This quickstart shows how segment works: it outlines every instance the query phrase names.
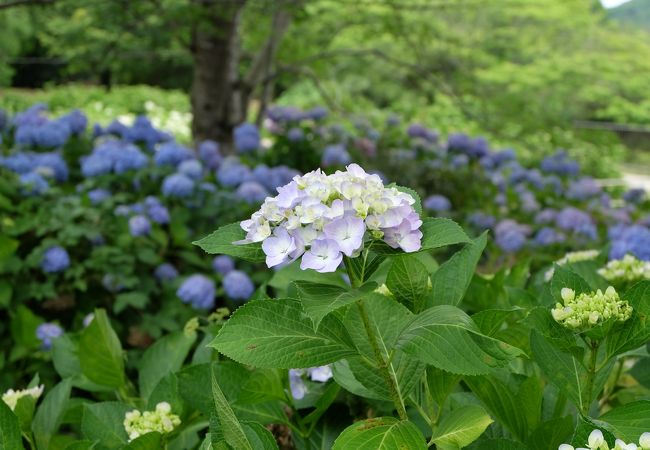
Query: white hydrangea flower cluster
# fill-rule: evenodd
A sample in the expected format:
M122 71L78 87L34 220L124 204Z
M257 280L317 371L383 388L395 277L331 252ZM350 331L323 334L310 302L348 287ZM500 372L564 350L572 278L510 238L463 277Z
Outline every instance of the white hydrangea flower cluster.
M569 288L562 288L561 295L564 305L557 303L555 308L551 312L553 317L557 322L570 329L587 329L611 318L623 322L629 319L632 312L632 308L625 300L621 300L618 294L614 288L611 286L603 293L600 289L595 292L576 295L575 291Z
M241 222L241 226L247 233L245 239L236 243L262 242L268 268L301 258L301 269L313 269L319 272L334 272L340 264L344 255L351 257L357 256L363 248L365 238L381 239L393 248L400 248L407 253L421 249L422 232L418 229L423 224L414 208L415 199L410 195L391 187L385 187L379 176L368 174L358 165L352 163L343 170L328 176L319 169L295 178L288 184L279 188L277 197L267 197L260 209L252 215L251 219Z
M582 251L578 251L566 253L563 257L555 262L556 265L561 266L572 263L591 260L595 259L599 253L597 250L586 250ZM545 281L550 281L554 274L554 269L552 266L545 274Z
M622 259L609 261L605 266L598 270L599 274L608 281L616 283L641 281L639 280L650 279L650 262L640 260L631 254L627 254Z
M42 394L44 389L44 385L40 385L32 388L21 390L17 390L9 389L2 395L2 399L9 407L13 411L15 408L19 399L26 396L30 396L37 400Z
M311 380L324 383L333 377L332 369L330 365L326 365L305 369L290 369L289 374L290 390L294 399L298 400L303 399L308 390L303 377L304 375L308 375Z
M162 434L169 433L173 431L175 427L179 426L181 422L179 416L171 413L171 407L169 403L165 402L161 402L156 405L155 411L147 411L141 412L138 410L133 410L126 413L123 425L129 437L129 442L145 434L152 432L158 432Z
M595 429L590 434L588 438L587 447L583 447L575 448L571 445L567 444L562 444L557 448L560 450L650 450L650 432L644 432L639 439L639 446L635 443L626 443L620 439L616 439L615 446L611 449L605 439L602 431Z

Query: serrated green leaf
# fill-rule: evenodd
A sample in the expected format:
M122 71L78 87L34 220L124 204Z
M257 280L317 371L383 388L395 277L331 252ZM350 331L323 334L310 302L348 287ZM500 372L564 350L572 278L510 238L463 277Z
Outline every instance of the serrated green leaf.
M627 301L633 308L633 312L630 319L618 327L607 337L606 342L607 358L638 348L650 340L650 281L641 281L625 292L620 298Z
M313 321L316 328L320 325L322 319L330 313L338 309L350 304L372 292L377 287L377 283L370 283L358 289L350 289L327 284L313 283L305 281L298 281L294 283L296 288L296 293L302 304L304 311Z
M32 423L32 429L36 443L38 448L49 448L50 441L60 425L65 412L71 389L71 381L68 379L64 379L47 393L44 399L37 410Z
M213 254L223 254L235 257L251 262L264 262L266 257L261 247L261 243L241 244L233 244L233 243L244 239L246 234L238 222L221 227L211 234L193 243L203 249L206 253Z
M510 315L523 310L517 306L505 309L490 309L481 311L471 316L472 319L483 333L489 336L494 336L499 330Z
M400 336L397 346L405 352L422 361L453 373L468 375L479 375L489 373L493 368L505 366L511 359L523 354L521 350L506 343L482 334L470 317L461 310L453 306L443 305L428 309L417 315Z
M433 441L440 450L450 450L464 447L470 444L478 438L493 421L482 407L475 405L468 405L453 410L444 416L432 437Z
M186 334L184 331L178 331L165 336L158 340L145 351L140 362L139 376L140 394L146 400L159 382L163 378L170 373L175 372L181 369L183 363L196 339L196 332Z
M21 432L18 420L18 418L4 402L0 400L0 450L17 450L23 448L22 443Z
M253 300L239 308L230 318L210 345L232 359L241 363L264 368L306 368L328 364L351 355L355 353L349 337L339 319L331 315L326 316L318 329L314 330L312 322L303 312L299 301L294 299Z
M250 443L252 448L256 450L277 450L278 446L273 434L261 424L254 422L243 422L242 425L243 430Z
M222 391L215 376L214 372L212 372L211 379L212 391L219 433L225 442L234 449L249 450L254 450L242 427L229 404ZM215 436L213 436L212 444L219 443ZM214 433L212 425L211 426L211 433Z
M650 429L650 400L641 400L635 402L624 404L613 409L602 415L599 419L599 421L605 422L612 426L616 432L615 436L628 442L638 442L639 436Z
M91 381L104 386L118 388L124 385L124 362L122 348L119 339L114 331L104 310L99 309L94 312L94 317L89 326L85 328L81 334L79 342L79 360L82 371Z
M464 246L461 250L457 252L447 261L443 263L433 275L431 280L432 286L431 294L426 306L427 307L438 305L451 305L456 306L461 302L469 286L475 271L476 266L485 247L487 240L487 232Z
M400 449L419 450L423 450L427 449L424 437L420 431L412 422L406 421L401 421L392 417L381 417L356 422L345 429L334 443L332 450L395 450Z
M286 398L282 381L278 369L257 369L251 373L249 378L244 383L237 399L238 403L247 404L261 403L274 400L284 400Z
M87 439L100 442L101 448L110 449L118 449L125 445L128 441L128 437L123 424L126 413L134 408L122 403L116 402L104 402L84 405L83 414L81 422L81 430L83 434Z
M386 285L398 301L403 304L410 310L417 313L423 309L425 295L428 290L429 275L426 267L419 261L415 255L409 255L405 254L393 258L386 280Z

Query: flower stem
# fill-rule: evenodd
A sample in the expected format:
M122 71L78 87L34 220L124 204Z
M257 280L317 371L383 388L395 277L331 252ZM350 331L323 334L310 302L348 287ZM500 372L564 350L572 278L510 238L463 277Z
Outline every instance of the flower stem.
M408 420L405 408L404 403L399 393L396 380L390 374L386 361L383 356L379 347L376 336L371 323L362 298L356 302L358 307L361 318L367 335L375 356L377 366L383 377L385 382L387 385L393 402L397 411L398 415L401 420Z
M587 395L586 402L582 406L582 411L584 415L588 415L592 400L594 384L595 380L597 359L597 355L599 346L599 342L595 340L591 340L589 343L590 353L589 365L587 369Z

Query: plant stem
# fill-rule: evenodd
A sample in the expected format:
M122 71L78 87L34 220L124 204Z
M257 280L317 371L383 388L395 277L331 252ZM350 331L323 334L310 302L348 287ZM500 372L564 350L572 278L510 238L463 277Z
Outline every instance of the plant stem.
M393 402L397 411L398 415L401 420L408 420L405 408L404 403L399 393L396 381L391 375L385 360L378 345L375 333L373 329L366 309L362 299L356 301L365 330L372 348L375 355L376 363L388 387Z
M597 356L599 346L599 342L595 340L591 340L589 343L590 353L590 357L587 376L587 395L586 402L582 406L582 411L584 415L588 415L590 406L591 406L596 372Z

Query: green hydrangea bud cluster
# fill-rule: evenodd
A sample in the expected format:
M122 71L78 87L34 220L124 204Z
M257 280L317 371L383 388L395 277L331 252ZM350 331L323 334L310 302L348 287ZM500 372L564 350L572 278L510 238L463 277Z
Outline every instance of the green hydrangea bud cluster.
M565 256L555 262L558 266L562 266L568 264L584 261L593 260L598 256L599 252L596 250L586 250L584 251L578 251L566 253ZM554 269L552 266L545 274L545 280L550 281L554 274Z
M152 432L158 432L162 434L169 433L181 423L179 416L171 413L171 407L169 403L165 402L161 402L156 405L155 411L146 411L142 412L135 410L130 411L125 414L124 427L129 437L129 442L145 434Z
M595 292L589 293L583 293L577 296L574 290L567 288L561 289L561 298L565 304L557 303L555 308L551 312L553 317L557 322L570 329L587 329L612 318L621 322L626 321L631 316L632 308L625 300L621 300L618 294L614 288L609 286L604 293L600 289Z
M639 439L639 446L635 443L626 443L620 439L616 439L615 446L611 449L605 439L603 433L597 429L592 431L588 438L587 447L585 448L582 447L577 449L568 444L561 444L557 450L650 450L650 432L644 432Z
M45 385L41 385L32 388L21 390L16 390L10 389L2 395L2 401L8 405L11 410L14 410L16 406L19 399L26 396L31 396L35 399L38 399L42 394Z
M626 254L623 259L609 261L606 266L598 270L599 274L608 281L617 283L638 281L646 279L650 279L650 262L642 261L633 256L634 255Z

